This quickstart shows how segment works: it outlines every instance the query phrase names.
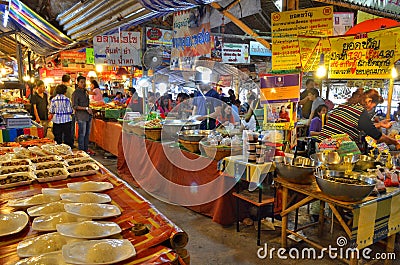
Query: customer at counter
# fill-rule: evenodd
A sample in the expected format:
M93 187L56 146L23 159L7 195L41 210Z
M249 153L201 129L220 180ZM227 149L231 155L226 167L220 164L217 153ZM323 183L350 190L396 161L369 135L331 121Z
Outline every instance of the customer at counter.
M193 100L193 106L192 116L201 115L197 119L201 121L200 129L207 129L211 130L216 128L216 119L221 113L222 101L221 103L220 96L214 87L212 87L208 84L199 84L199 89L202 91L208 91L203 95L199 92Z
M396 140L385 135L374 125L368 112L374 108L378 104L383 103L383 99L376 90L371 89L361 94L361 93L354 94L349 100L347 104L340 105L331 111L326 125L322 128L321 133L318 137L319 141L336 134L341 134L345 133L349 135L350 139L355 142L361 147L363 146L361 134L363 132L379 142L383 142L389 145L394 145L396 149L400 149L400 145ZM383 121L379 126L382 127L389 128L391 124Z

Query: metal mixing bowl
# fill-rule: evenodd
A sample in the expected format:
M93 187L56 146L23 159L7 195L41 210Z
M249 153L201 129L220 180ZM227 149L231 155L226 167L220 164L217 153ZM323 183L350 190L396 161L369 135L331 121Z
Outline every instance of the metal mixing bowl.
M178 138L185 141L196 142L200 142L203 138L208 136L212 131L213 130L183 130L185 131L180 131L178 134Z
M345 173L340 171L326 170L321 170L316 175L316 180L318 185L322 192L328 196L341 201L352 202L360 201L367 197L373 190L377 181L374 178L368 177L361 174L357 174L345 175ZM347 178L362 181L362 184L354 184L344 183L328 179L327 176L338 178Z
M175 139L177 138L177 133L181 131L188 130L197 129L200 127L201 121L183 120L165 120L163 123L162 135L163 139L165 137Z
M314 180L314 173L315 167L299 166L276 162L275 164L278 175L290 182L298 184L311 184Z
M355 164L359 159L360 155L347 155L342 157L336 152L330 152L326 154L322 152L318 152L318 153L313 154L310 156L311 160L315 161L319 165L323 164L331 170L340 171L353 170Z
M366 171L367 169L371 169L376 168L376 163L374 158L370 156L365 155L361 155L359 159L356 163L355 166L355 170Z

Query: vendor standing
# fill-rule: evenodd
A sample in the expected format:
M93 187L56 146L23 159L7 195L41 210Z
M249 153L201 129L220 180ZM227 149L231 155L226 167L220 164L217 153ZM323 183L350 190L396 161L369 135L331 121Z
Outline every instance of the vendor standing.
M311 89L314 88L315 88L315 83L313 79L308 79L306 82L306 87L304 91L302 93L301 91L299 104L301 107L301 112L302 118L309 119L310 117L312 105L313 102L308 98L308 95Z
M88 92L86 88L86 78L80 75L77 79L78 84L77 88L72 95L73 102L72 102L75 113L76 120L78 124L78 145L79 149L84 151L90 153L88 149L90 131L92 118L92 109L89 108L89 96Z
M220 100L220 96L216 90L216 88L211 88L209 84L200 84L199 89L203 91L208 91L204 95L200 93L193 99L193 103L194 107L193 108L192 115L201 115L197 119L201 121L200 129L206 129L210 130L215 129L216 125L216 118L221 115L222 101Z
M349 99L347 104L340 105L331 111L326 125L323 127L318 139L322 140L336 134L341 134L346 133L352 141L356 142L360 146L362 146L361 131L379 142L383 142L389 145L395 145L396 149L400 149L400 144L394 139L383 134L377 127L389 128L392 125L386 121L381 122L380 124L374 125L368 112L369 111L376 107L377 104L383 103L383 99L376 90L371 89L361 94L354 94L351 99Z

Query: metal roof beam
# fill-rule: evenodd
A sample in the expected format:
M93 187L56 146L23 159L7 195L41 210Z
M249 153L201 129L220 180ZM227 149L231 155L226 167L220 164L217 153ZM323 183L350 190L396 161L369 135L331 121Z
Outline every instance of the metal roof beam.
M262 38L244 23L233 15L233 14L226 10L219 4L215 2L210 3L210 5L228 18L242 30L264 46L269 49L271 49L271 46L269 42Z
M0 38L9 36L10 35L20 32L16 30L12 30L14 31L11 31L0 33Z

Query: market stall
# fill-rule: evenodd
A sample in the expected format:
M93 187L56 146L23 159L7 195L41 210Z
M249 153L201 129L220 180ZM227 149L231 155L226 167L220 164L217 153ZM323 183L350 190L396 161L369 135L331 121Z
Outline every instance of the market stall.
M121 178L128 182L137 185L135 178L140 177L141 179L140 183L153 187L151 194L163 193L168 187L160 185L158 178L160 174L167 180L180 185L189 186L195 183L198 185L206 184L215 180L220 184L215 186L222 190L236 180L230 177L226 177L219 172L217 166L217 161L186 151L180 149L176 146L166 146L159 142L148 140L134 134L130 134L123 132L119 140L118 146L119 150L118 157L118 172ZM234 221L234 203L231 191L219 198L206 204L195 206L189 206L188 208L205 215L212 217L213 221L225 225L231 225ZM190 160L195 160L199 163L207 163L208 165L200 171L191 171L183 169L169 160L165 153L173 152L181 153ZM139 152L133 150L146 150L148 157ZM220 190L215 190L216 195ZM165 152L164 148L169 149ZM171 194L175 196L180 194Z
M75 194L73 193L63 193L74 188L92 185L98 187L108 186L103 191L102 196L110 197L112 201L111 207L116 207L122 213L106 220L114 222L122 229L121 234L115 238L126 239L133 244L136 254L126 260L120 262L117 264L177 264L179 258L181 264L185 264L171 247L176 248L183 248L187 242L187 234L175 225L156 209L149 202L100 164L96 163L98 171L93 174L79 177L80 174L71 175L77 177L47 182L51 177L36 178L29 181L29 185L19 182L13 182L12 188L5 188L3 181L0 186L3 190L0 195L0 214L5 215L16 211L17 199L26 199L18 202L27 205L33 202L32 198L39 199L38 194L54 194ZM7 228L2 226L2 235L0 263L4 264L17 261L21 257L27 257L31 254L26 254L22 251L32 251L19 245L21 241L34 239L45 231L54 231L56 228L39 228L35 218L32 222L22 224L15 230L8 233ZM37 167L45 167L50 163L60 163L58 162L41 162L51 158L51 156L39 156L26 161L36 162ZM82 155L78 153L74 155L67 155L70 166L77 163L76 167L81 165L79 161L70 157L78 157ZM145 225L146 231L138 234L139 223ZM46 252L43 247L33 250L40 254ZM28 208L28 213L35 216L34 209ZM58 244L55 240L50 248L57 248ZM87 157L80 157L79 160L92 160ZM58 260L63 255L54 253L58 256ZM41 149L34 149L38 154ZM41 195L41 198L47 198L46 195ZM37 170L35 175L39 176Z
M93 142L104 150L116 156L118 155L118 140L122 131L122 125L117 122L107 121L100 119L95 118L92 120L92 124L90 136L90 142Z

